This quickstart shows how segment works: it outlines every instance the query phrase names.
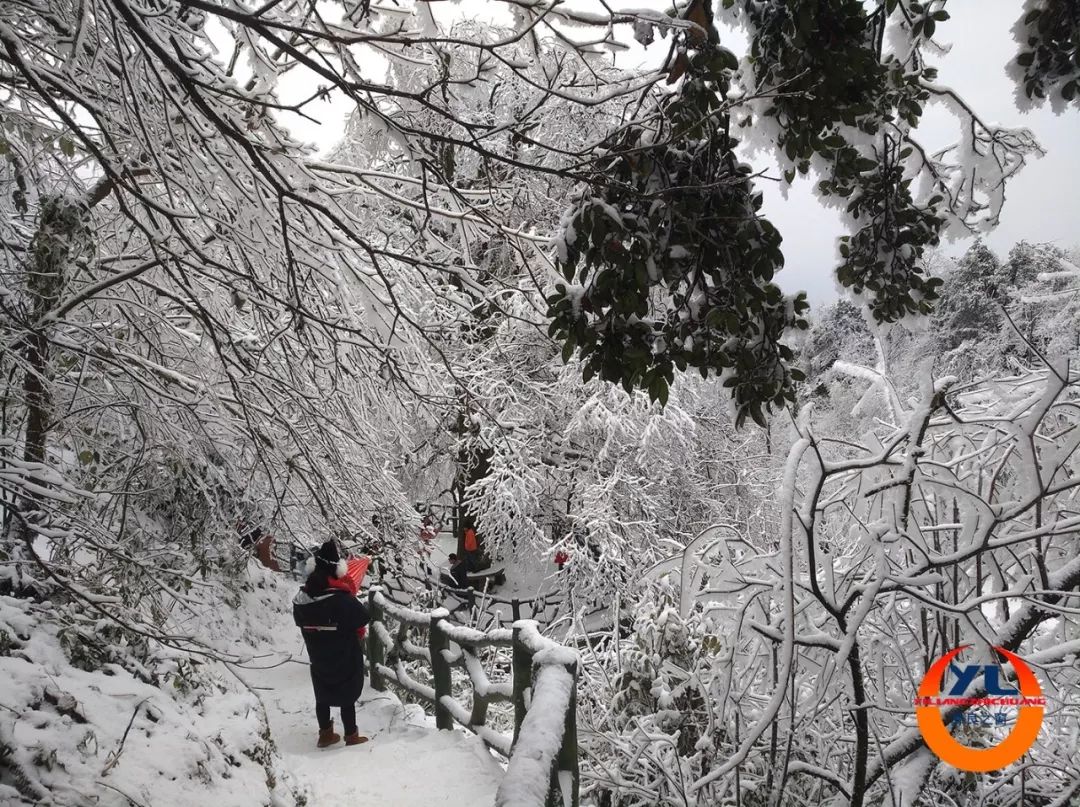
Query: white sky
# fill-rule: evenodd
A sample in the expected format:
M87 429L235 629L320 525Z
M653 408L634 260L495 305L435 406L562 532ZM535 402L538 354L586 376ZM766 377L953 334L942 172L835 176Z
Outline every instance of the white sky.
M1011 31L1022 6L1017 0L959 0L948 5L952 19L938 26L937 42L952 47L947 55L927 59L939 69L939 81L959 92L987 123L1030 128L1047 153L1045 157L1030 162L1009 184L1000 226L984 239L1002 258L1013 244L1022 239L1070 248L1080 244L1080 113L1074 109L1056 117L1049 107L1023 114L1016 108L1014 83L1005 75L1005 65L1017 49ZM811 192L811 184L818 180L812 176L797 180L786 201L772 182L760 182L765 194L765 213L783 234L786 268L777 279L787 293L805 289L814 303L830 301L838 295L832 271L837 262L836 239L845 232L837 213L822 207ZM307 109L322 125L296 119L287 121L296 136L314 143L321 151L331 147L340 137L349 106L339 100ZM929 105L918 137L932 149L957 141L957 119L939 114ZM434 3L440 23L449 22L449 17L479 12L491 17L491 6L475 0L459 3ZM636 47L619 57L619 66L629 67L659 59L666 51L667 41L659 39L646 51ZM282 88L284 98L311 87L301 75L287 77ZM971 242L971 238L944 245L946 254L960 254ZM740 54L743 50L743 37L723 34L724 43ZM666 7L662 0L639 0L638 6ZM573 7L590 8L597 0L575 0ZM620 39L632 42L629 28L619 29ZM375 69L372 76L382 79L382 69Z
M1015 106L1014 84L1005 74L1005 64L1018 50L1010 32L1023 5L1015 0L963 0L947 5L952 18L938 27L937 40L953 45L948 56L927 60L939 69L938 80L960 93L986 122L1009 127L1026 127L1031 130L1047 153L1043 158L1031 161L1008 185L1000 225L983 240L1002 258L1016 241L1051 242L1066 249L1080 244L1080 112L1074 108L1056 117L1048 106L1024 115ZM837 295L832 270L837 262L836 239L843 232L837 213L822 208L810 191L810 183L805 180L792 188L786 203L777 191L766 190L765 212L783 234L786 267L777 280L787 293L805 289L814 303L835 299ZM929 144L943 145L956 141L955 119L944 120L928 111L919 136ZM947 254L959 254L972 243L972 238L943 245Z

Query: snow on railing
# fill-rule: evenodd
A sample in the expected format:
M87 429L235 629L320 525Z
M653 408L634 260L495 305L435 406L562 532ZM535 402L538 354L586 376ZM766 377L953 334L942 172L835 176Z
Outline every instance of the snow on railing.
M421 591L435 592L443 602L458 603L450 608L450 620L460 620L470 618L482 620L485 625L503 627L511 625L521 619L533 619L547 625L568 617L573 610L565 593L551 592L530 598L502 597L489 590L486 582L481 589L452 587L436 579L433 572L425 577L397 570L389 571L376 562L374 569L386 599L399 605L409 602ZM610 604L599 600L586 602L585 621L610 611Z
M579 778L576 717L577 653L542 636L534 620L519 620L513 627L514 638L513 649L515 728L514 748L508 764L507 773L496 794L496 807L544 807L549 804L576 807L579 803Z
M518 620L511 629L475 630L450 623L445 608L425 613L395 604L377 589L369 593L370 626L367 639L372 688L383 692L389 682L431 706L439 729L453 729L455 722L477 734L487 745L508 758L507 773L496 795L496 807L577 807L579 800L579 775L577 757L576 704L577 653L542 636L533 620ZM481 663L480 647L511 647L513 682L491 682ZM499 702L512 702L514 711L514 735L512 739L486 725L488 705ZM463 668L470 685L472 698L471 711L453 696L451 667ZM409 659L429 667L434 687L421 683L409 675L404 664ZM428 647L421 647L414 639L418 630L427 632ZM392 631L388 619L398 623Z

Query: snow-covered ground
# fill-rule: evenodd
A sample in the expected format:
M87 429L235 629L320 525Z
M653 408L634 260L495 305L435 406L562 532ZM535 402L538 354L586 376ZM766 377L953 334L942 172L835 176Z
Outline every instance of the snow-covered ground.
M257 690L266 708L272 736L285 768L292 774L294 786L307 796L309 805L371 805L381 807L469 807L492 804L503 770L478 737L462 730L436 731L433 720L416 704L403 705L394 695L366 689L357 710L358 731L370 738L370 743L349 747L342 742L328 748L318 750L310 681L299 634L275 648L295 654L291 659L263 669L245 669L242 677ZM337 710L333 710L336 730L342 732Z
M282 576L265 575L276 591L277 609L263 615L271 629L265 632L262 646L255 649L256 658L236 672L258 694L267 715L271 736L293 788L313 806L366 805L381 807L467 807L491 804L504 771L479 738L463 730L437 731L433 719L417 704L402 704L392 692L378 693L367 685L357 709L358 731L371 739L367 744L349 747L342 742L325 749L316 748L317 727L308 665L303 640L292 622L289 604L298 584ZM335 708L333 712L336 730L341 733L340 718Z
M302 640L291 619L290 601L299 583L251 564L240 595L210 588L203 610L176 617L176 631L189 633L234 662L206 661L193 668L188 656L158 647L140 655L91 615L0 596L0 805L183 807L203 803L235 807L334 807L338 805L469 807L492 804L504 770L479 739L463 730L439 731L418 705L402 705L394 695L367 691L358 708L358 727L372 742L358 746L317 749L313 697Z
M0 804L79 805L165 807L193 804L205 797L220 805L289 804L287 775L278 775L257 700L224 665L153 646L147 651L138 651L107 622L76 608L0 596ZM208 612L220 619L225 610L219 603ZM265 590L248 591L254 603ZM244 627L243 619L232 622L238 630Z

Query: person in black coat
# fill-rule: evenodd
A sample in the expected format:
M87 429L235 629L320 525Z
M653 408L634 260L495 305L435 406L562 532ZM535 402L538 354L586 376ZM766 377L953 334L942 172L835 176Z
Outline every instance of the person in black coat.
M338 742L342 737L335 733L330 711L331 707L339 707L347 745L355 745L368 740L357 732L355 705L363 689L364 667L362 644L357 632L369 622L370 617L365 607L353 594L345 578L347 569L333 541L327 541L314 554L313 567L304 585L293 601L294 622L301 630L310 660L310 671L316 704L316 716L319 727L318 747L322 748Z
M456 555L456 553L451 553L448 557L450 565L448 577L452 584L458 588L464 589L469 587L469 582L467 572L467 564L465 560Z

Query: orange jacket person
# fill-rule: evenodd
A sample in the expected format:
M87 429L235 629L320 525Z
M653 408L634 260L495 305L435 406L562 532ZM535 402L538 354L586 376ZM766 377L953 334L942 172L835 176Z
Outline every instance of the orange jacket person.
M466 559L466 568L473 571L477 570L478 552L478 540L474 528L468 526L464 533L464 542L463 546Z

